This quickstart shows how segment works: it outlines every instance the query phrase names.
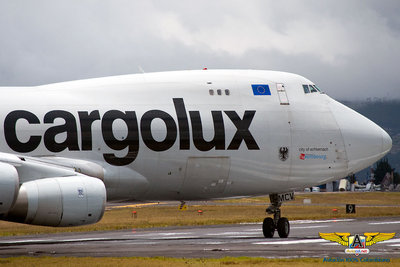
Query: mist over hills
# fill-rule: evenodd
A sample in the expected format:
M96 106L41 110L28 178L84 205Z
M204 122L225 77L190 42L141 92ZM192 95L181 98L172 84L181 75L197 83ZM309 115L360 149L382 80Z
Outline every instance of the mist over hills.
M393 141L393 146L391 151L387 156L390 165L398 172L400 171L400 99L393 100L379 99L368 99L364 101L339 101L342 103L358 112L373 121L387 131L391 137ZM365 180L369 172L369 168L360 172L356 175L359 181Z

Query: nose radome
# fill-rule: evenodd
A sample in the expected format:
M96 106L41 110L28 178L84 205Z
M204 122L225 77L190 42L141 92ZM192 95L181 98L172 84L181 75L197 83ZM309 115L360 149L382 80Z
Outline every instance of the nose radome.
M388 133L382 129L382 151L385 155L386 154L391 150L392 146L392 140Z
M392 141L390 137L383 129L367 118L347 107L335 101L334 101L331 106L332 113L341 131L346 152L348 164L348 173L353 173L361 170L373 164L387 154L390 150L392 146Z

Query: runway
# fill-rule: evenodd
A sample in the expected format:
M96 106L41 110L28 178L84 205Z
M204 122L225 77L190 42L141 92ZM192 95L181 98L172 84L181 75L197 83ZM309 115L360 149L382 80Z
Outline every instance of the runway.
M240 256L278 258L314 257L320 258L327 257L356 257L352 255L345 254L345 246L319 238L318 232L348 232L352 234L362 234L366 232L397 232L393 239L368 246L370 253L358 257L389 258L400 258L400 217L380 218L348 219L303 221L291 221L291 228L290 237L286 239L279 238L276 233L273 239L264 239L260 224L245 224L208 226L174 227L101 232L69 233L46 235L7 237L0 238L0 257L45 255L62 256L92 256L96 257L115 256L122 256L126 257L135 256L155 256L197 258L201 257L214 258L229 256Z

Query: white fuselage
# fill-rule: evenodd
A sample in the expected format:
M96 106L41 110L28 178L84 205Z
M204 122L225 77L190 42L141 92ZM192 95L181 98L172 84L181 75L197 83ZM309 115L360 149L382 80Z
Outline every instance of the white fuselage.
M101 165L105 171L104 179L108 200L135 199L163 199L180 200L217 198L278 193L320 184L345 177L370 165L385 155L391 149L391 140L387 133L371 121L320 92L305 93L303 85L314 85L310 81L298 75L281 72L241 70L205 70L139 74L69 82L26 88L2 88L2 97L0 109L0 151L24 156L59 157L89 161ZM252 85L268 85L271 95L253 94Z

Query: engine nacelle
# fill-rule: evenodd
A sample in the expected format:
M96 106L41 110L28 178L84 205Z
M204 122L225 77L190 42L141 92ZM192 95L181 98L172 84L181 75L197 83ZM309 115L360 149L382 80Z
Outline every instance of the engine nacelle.
M74 226L90 224L98 222L102 217L104 213L106 200L106 190L103 182L99 179L83 175L79 176L48 178L31 181L22 184L20 188L18 196L14 206L6 216L1 219L28 224L48 226Z
M19 185L19 177L17 171L15 167L9 164L3 163L0 162L0 216L8 212L14 204L16 200L18 195Z

